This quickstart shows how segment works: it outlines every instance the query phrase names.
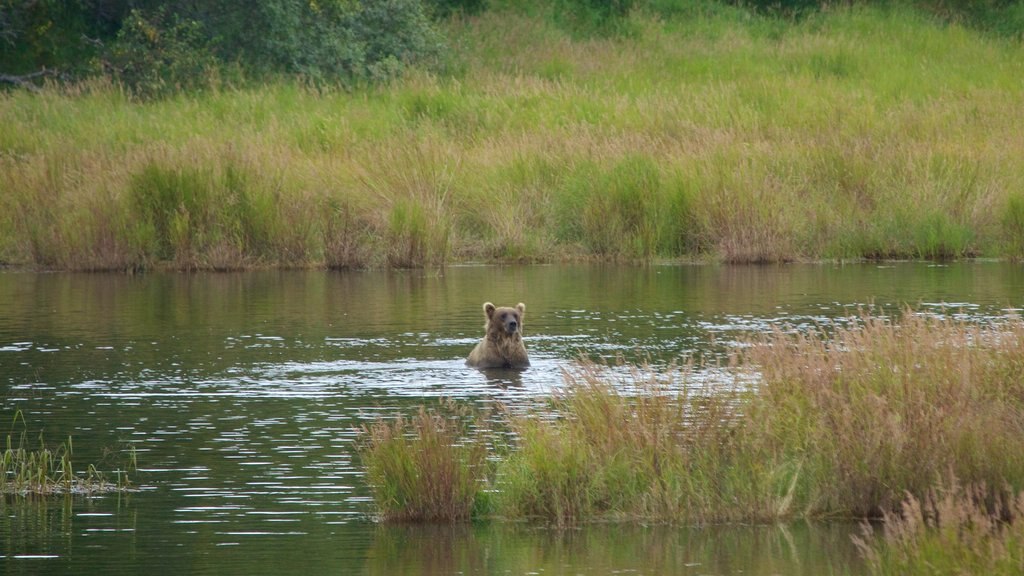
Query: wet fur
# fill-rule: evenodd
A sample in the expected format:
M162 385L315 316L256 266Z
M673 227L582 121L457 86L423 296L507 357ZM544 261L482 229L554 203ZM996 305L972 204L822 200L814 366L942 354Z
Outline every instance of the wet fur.
M468 366L484 369L489 368L503 368L522 369L529 366L529 361L522 337L523 318L525 314L525 304L519 303L515 308L507 307L498 308L488 302L483 305L486 321L484 326L486 335L476 346L466 360ZM501 321L501 314L517 314L518 320L516 330L510 333L506 328L506 324Z

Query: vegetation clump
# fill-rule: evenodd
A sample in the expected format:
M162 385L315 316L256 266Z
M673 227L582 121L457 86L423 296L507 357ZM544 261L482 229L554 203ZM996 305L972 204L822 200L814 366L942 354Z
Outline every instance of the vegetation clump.
M15 73L32 73L40 67L61 70L66 77L110 76L140 97L162 96L214 85L221 81L265 78L274 75L301 77L308 81L339 85L392 79L409 66L437 59L441 55L442 38L428 17L428 8L418 0L322 0L318 2L215 0L198 4L144 0L133 2L108 2L97 0L27 2L7 1L0 3L0 61L13 68L0 70L5 79L19 80Z
M90 495L129 490L132 485L127 470L134 467L134 452L130 458L130 462L116 471L116 480L112 481L92 463L83 470L76 470L72 461L73 447L71 438L55 447L48 447L40 434L38 448L30 447L25 432L21 432L15 442L13 433L7 435L4 449L0 454L0 495L30 496L69 495Z
M1019 574L1024 563L1024 492L1009 493L1004 490L993 490L982 484L964 486L955 481L934 489L921 497L909 496L897 510L885 513L881 536L876 535L874 528L865 523L863 535L853 539L867 562L871 574L930 575L984 574L997 576Z
M465 409L446 403L439 412L423 408L409 419L400 415L391 421L381 420L363 428L364 443L361 448L366 466L367 479L372 488L378 516L386 521L457 522L469 520L481 497L480 482L485 476L487 451L481 438L465 437L471 431Z

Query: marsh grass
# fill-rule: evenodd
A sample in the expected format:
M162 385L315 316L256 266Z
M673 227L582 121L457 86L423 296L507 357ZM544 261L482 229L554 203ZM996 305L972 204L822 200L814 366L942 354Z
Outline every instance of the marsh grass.
M38 440L38 447L32 448L24 431L15 442L14 434L7 434L4 450L0 455L0 494L11 494L19 496L44 496L64 494L91 495L109 492L129 490L132 484L127 472L135 467L135 456L133 451L126 466L119 467L116 480L112 482L92 463L83 470L76 470L72 461L73 447L71 438L55 447L48 447L41 434Z
M724 470L731 458L732 436L735 432L737 390L711 386L691 388L690 367L662 374L637 368L629 380L617 382L595 365L587 364L565 374L565 388L553 397L551 410L562 418L546 419L530 416L512 418L512 427L518 438L517 446L497 468L495 506L502 516L569 525L596 519L636 520L657 522L726 520L735 511L726 511L718 500L734 478Z
M804 472L793 484L799 507L810 515L835 514L871 517L896 508L907 493L920 497L951 472L966 482L1000 486L1007 482L1019 490L1024 484L1024 454L1019 439L1024 432L1024 359L1019 352L1024 341L1024 321L1014 315L987 327L906 309L898 318L862 315L857 326L792 334L776 333L760 339L743 353L742 363L757 370L762 380L746 409L749 439L763 443L778 465L798 465Z
M1008 255L1016 259L1024 259L1024 193L1016 193L1009 197L1006 202L1001 223L1005 240L1005 248Z
M835 7L800 19L783 20L716 3L652 2L615 19L628 22L628 34L579 36L552 21L543 5L506 4L446 23L460 64L448 74L411 73L382 86L335 90L282 81L256 87L222 87L148 102L133 101L110 82L0 95L0 259L17 264L73 269L214 268L261 266L429 266L457 260L511 260L698 258L740 263L832 258L957 258L971 255L1020 257L1019 192L1024 184L1023 89L1024 53L1021 43L935 20L904 5Z
M365 427L360 452L364 463L379 517L391 521L456 522L468 520L478 503L487 473L485 443L479 438L468 436L470 423L465 410L447 403L436 410L422 409L412 416L398 415L391 419L382 419Z
M565 525L601 520L683 523L774 521L801 518L875 518L898 511L907 495L922 498L952 475L970 485L1007 486L1012 492L1024 488L1024 355L1024 321L1014 315L985 325L907 310L894 317L864 313L852 323L805 331L778 331L751 338L726 366L687 366L661 371L638 367L626 374L586 362L566 372L564 387L552 396L546 409L508 415L509 447L496 451L483 422L469 438L438 413L422 412L412 420L381 422L366 431L372 450L364 451L364 462L383 518L462 519L471 513ZM479 467L487 454L495 461L493 472ZM431 506L456 512L423 512Z
M954 479L918 497L908 496L898 509L884 514L881 536L870 525L865 525L862 535L853 539L866 561L871 574L925 575L964 574L1006 575L1019 574L1024 562L1024 492L1016 493L988 488L985 484L962 485Z

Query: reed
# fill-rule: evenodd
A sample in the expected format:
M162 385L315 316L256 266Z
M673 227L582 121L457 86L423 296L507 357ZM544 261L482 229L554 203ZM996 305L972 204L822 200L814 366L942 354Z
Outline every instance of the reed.
M777 333L758 339L743 354L742 363L756 369L762 379L746 410L749 437L763 446L779 464L789 463L803 471L793 486L800 508L808 514L874 516L895 509L907 493L921 498L950 472L965 482L1024 488L1024 452L1018 439L1024 431L1024 360L1018 352L1024 339L1024 321L1014 315L990 327L907 310L897 317L861 315L856 326L794 334Z
M62 494L93 495L108 492L129 490L132 484L127 471L135 468L135 456L133 451L126 466L119 467L116 480L112 483L93 463L76 472L73 462L73 446L71 437L55 447L48 447L40 434L37 448L30 447L26 433L22 431L15 442L14 434L7 434L4 451L0 454L0 494L23 496L45 496Z
M931 490L921 497L909 496L896 511L888 512L884 516L881 536L872 526L865 525L862 535L854 539L872 574L927 575L983 574L1000 575L1019 574L1024 561L1024 492L1016 493L990 489L982 484L963 486L954 480L945 486Z
M372 488L378 516L387 521L457 522L469 519L480 496L486 474L485 445L477 438L465 438L468 431L465 410L442 405L441 412L422 409L411 417L399 415L389 420L379 420L365 427L360 451L366 470L368 482Z
M733 440L739 418L736 389L708 385L695 387L689 367L663 374L637 368L628 379L617 381L595 365L587 364L565 375L565 388L553 397L551 410L564 417L553 420L530 415L511 419L518 440L515 449L497 466L495 507L500 515L511 518L527 518L564 525L600 519L651 521L655 522L740 520L759 516L761 512L748 508L741 514L736 511L741 503L726 507L721 500L726 493L749 500L731 467L737 463Z

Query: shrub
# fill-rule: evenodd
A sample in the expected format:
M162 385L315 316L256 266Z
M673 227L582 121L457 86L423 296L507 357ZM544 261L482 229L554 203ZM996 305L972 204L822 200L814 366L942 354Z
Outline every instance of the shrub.
M634 6L634 0L554 0L552 7L555 21L574 32L585 34L612 35L628 32L627 19Z
M112 23L107 19L105 11L93 9L91 0L38 0L30 2L23 0L0 0L0 74L21 74L35 72L41 68L58 69L67 72L88 68L88 61L98 53L98 43L87 39L109 38Z
M210 78L212 69L239 66L251 75L283 74L298 75L317 82L338 83L385 80L402 73L407 66L436 63L444 50L441 36L433 25L421 0L323 0L319 2L215 0L199 3L170 3L157 0L100 4L94 0L24 2L0 1L0 55L6 67L0 73L31 72L46 67L70 71L83 70L97 56L104 69L139 95L150 96L203 86ZM464 4L468 10L480 3L466 0L442 5Z
M488 0L425 0L425 3L434 17L441 18L447 17L458 13L469 15L482 13L487 7Z
M158 9L149 15L139 10L132 10L125 19L116 41L106 55L105 65L112 76L126 85L136 94L142 96L152 96L204 86L211 70L215 68L216 61L208 45L208 40L201 23L169 14L163 9Z

